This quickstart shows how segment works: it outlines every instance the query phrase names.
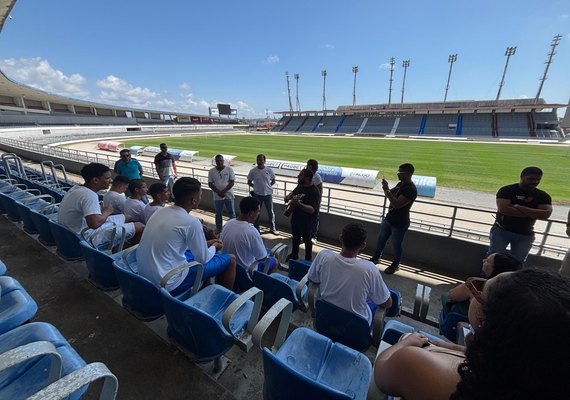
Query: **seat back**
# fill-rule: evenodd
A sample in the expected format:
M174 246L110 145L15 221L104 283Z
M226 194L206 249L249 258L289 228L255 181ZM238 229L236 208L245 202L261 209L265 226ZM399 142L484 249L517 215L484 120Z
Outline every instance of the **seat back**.
M439 330L440 334L444 336L452 342L457 343L457 324L460 322L469 322L468 318L464 315L456 312L448 312L447 313L445 309L441 309L439 316Z
M113 267L113 262L118 256L112 256L105 253L94 248L84 240L80 240L80 244L88 271L88 278L97 288L104 290L113 290L118 288L119 286Z
M137 318L141 320L153 320L163 315L164 311L158 289L155 285L145 278L129 270L127 266L120 260L115 260L112 265L119 285L123 294L122 304L124 308Z
M208 313L192 304L180 300L170 295L163 287L160 291L160 295L168 323L168 336L178 346L194 355L201 361L207 361L215 359L222 355L231 348L234 343L233 337L226 331L218 320Z
M25 323L35 316L38 309L36 302L33 299L21 286L15 279L1 275L0 280L0 334L7 332Z
M275 274L269 275L259 271L253 271L253 285L264 292L263 305L266 308L270 308L278 301L283 298L289 300L293 305L293 310L298 309L298 302L292 288L285 282L274 277Z
M49 215L45 215L35 210L30 210L30 214L29 216L35 227L39 235L38 240L46 246L52 246L56 245L56 242L49 224L50 217L54 217L57 218L57 213Z
M243 292L253 287L253 282L251 278L248 273L247 268L238 263L236 266L236 275L233 288L233 292L239 293Z
M370 325L366 319L352 312L332 304L322 299L316 300L316 308L315 323L316 331L326 336L335 342L339 342L358 351L365 351L371 344Z
M312 262L307 260L301 259L294 260L289 260L289 271L288 276L292 279L297 281L301 281L303 277L307 274Z
M385 316L388 317L396 317L400 316L401 310L401 306L402 300L400 292L397 290L390 288L390 292L392 301L392 304L390 308L386 310Z
M50 220L49 223L50 228L57 245L57 254L67 261L83 260L83 255L79 244L80 240L78 236L67 228L57 223L56 221Z

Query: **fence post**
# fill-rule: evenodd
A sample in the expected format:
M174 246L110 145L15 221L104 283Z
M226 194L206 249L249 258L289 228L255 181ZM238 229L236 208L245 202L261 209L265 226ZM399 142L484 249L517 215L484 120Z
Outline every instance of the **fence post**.
M544 246L546 242L550 229L552 225L552 221L548 220L547 223L546 228L542 235L542 239L540 243L538 252L537 253L538 256L542 255L544 251Z
M456 218L457 214L457 208L455 205L453 208L453 213L451 219L450 227L448 237L452 237L455 223Z

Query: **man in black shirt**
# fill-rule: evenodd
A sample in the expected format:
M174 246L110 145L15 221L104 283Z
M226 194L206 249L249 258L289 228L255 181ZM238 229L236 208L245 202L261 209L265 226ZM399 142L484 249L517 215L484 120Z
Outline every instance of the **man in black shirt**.
M287 256L287 259L299 259L299 249L302 236L305 247L305 260L312 260L312 244L311 231L316 218L320 204L320 195L319 190L312 184L313 174L313 170L305 168L301 170L298 176L298 185L290 194L285 197L285 201L289 202L287 210L292 212L291 220L292 236L292 250L291 254Z
M403 252L402 242L410 224L409 214L411 207L417 196L417 190L412 180L412 176L415 170L412 164L407 163L399 166L398 175L399 182L394 188L390 189L386 180L382 178L382 185L385 195L389 202L389 210L381 225L376 250L370 260L373 264L378 264L388 240L392 236L394 258L390 266L384 272L391 275L399 269L399 265Z
M537 219L547 220L552 212L552 201L550 195L541 190L537 189L543 174L542 170L537 167L527 167L522 170L520 177L520 182L502 187L497 193L496 198L497 210L495 223L490 232L490 245L488 253L505 252L509 243L511 248L511 254L521 262L525 261L534 240L534 233L533 228Z

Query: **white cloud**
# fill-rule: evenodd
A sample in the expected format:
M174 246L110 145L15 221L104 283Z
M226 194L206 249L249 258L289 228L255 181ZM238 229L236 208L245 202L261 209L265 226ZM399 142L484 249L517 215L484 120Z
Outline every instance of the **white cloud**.
M326 45L325 43L323 47L330 50L335 49L335 45L327 43Z
M88 95L88 91L85 87L86 80L82 75L78 74L65 75L62 71L56 69L51 66L48 61L39 57L34 58L8 59L0 60L0 67L7 76L21 83L52 93L79 98L83 98Z
M183 91L187 91L190 90L190 86L187 82L183 82L179 85L179 89Z
M528 95L524 94L520 95L519 94L519 99L527 99L529 98Z
M269 55L266 59L261 62L265 64L272 65L278 63L279 63L280 60L278 56L276 55Z
M388 63L384 63L380 65L379 64L379 69L388 69L390 68L390 64Z
M98 96L99 100L108 103L129 105L140 108L156 108L158 104L165 104L164 94L159 93L147 88L135 86L120 78L113 75L109 75L105 79L97 81L97 86L102 89Z
M559 18L563 19L567 19L570 18L570 14L562 14L558 16L560 17Z

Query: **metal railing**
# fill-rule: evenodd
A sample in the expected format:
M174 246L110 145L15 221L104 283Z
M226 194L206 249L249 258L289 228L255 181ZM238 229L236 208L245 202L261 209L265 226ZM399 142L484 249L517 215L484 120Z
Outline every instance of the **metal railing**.
M494 222L495 210L449 204L417 198L411 211L411 228L417 230L445 236L488 243L489 232ZM347 216L366 221L381 221L388 211L388 202L384 195L377 191L342 187L335 185L327 185L324 189L320 212ZM554 219L545 221L537 220L535 227L535 241L531 250L532 254L557 258L562 258L567 250L566 221ZM114 154L106 154L45 145L6 138L0 138L0 142L11 147L55 157L84 163L97 162L113 167L118 157ZM179 162L177 166L179 175L195 177L207 188L207 180L208 170L203 167L190 167ZM274 188L274 201L278 201L295 188L297 184L296 179L280 176ZM246 175L236 173L236 183L234 187L236 194L247 196L249 191ZM144 176L158 179L154 163L142 161Z

